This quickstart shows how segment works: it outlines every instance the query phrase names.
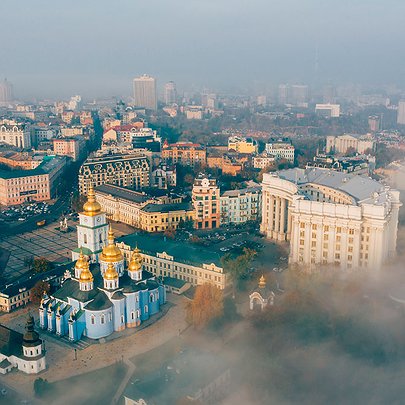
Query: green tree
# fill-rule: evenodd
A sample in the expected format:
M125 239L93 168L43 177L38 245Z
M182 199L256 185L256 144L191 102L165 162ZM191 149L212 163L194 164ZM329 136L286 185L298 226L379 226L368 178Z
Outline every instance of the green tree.
M40 258L35 258L33 261L33 269L35 273L42 273L47 271L51 268L50 263L47 259L43 257L38 257Z

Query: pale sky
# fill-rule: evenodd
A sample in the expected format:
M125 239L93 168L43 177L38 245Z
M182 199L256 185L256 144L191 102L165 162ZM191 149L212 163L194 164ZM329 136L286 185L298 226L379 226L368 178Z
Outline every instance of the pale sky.
M174 80L180 89L203 86L221 89L246 86L252 88L282 82L315 82L315 55L318 47L319 61L318 80L336 83L360 82L365 83L389 83L404 85L405 63L403 48L405 37L405 0L133 0L0 0L0 78L6 77L14 83L15 93L20 97L66 97L72 94L81 94L86 97L105 95L129 95L131 91L131 78L145 72L156 77L161 88L167 80Z

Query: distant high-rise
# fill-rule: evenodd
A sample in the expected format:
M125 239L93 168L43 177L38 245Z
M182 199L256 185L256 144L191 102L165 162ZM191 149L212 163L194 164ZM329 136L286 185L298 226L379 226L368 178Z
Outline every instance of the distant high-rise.
M135 104L135 106L144 108L152 110L156 110L157 108L156 79L148 75L143 75L138 77L133 80L133 89Z
M399 101L397 113L397 123L401 125L405 125L405 100L400 100L402 101Z
M0 105L6 105L12 101L13 101L13 87L11 83L5 79L4 80L0 82Z
M169 81L169 82L165 84L164 93L164 100L166 105L171 105L175 103L176 103L177 97L176 86L174 82L173 81Z
M307 85L297 85L297 84L291 86L290 97L290 103L299 106L304 106L308 101L309 93L309 89Z
M289 101L289 85L287 84L280 84L278 87L278 101L280 105L287 104Z

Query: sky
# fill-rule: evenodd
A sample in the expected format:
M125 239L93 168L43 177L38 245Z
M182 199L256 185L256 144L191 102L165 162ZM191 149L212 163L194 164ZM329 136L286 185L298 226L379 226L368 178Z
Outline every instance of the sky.
M282 82L297 83L330 83L404 84L405 60L402 56L402 45L405 39L405 2L400 0L162 0L0 0L0 77L6 77L13 83L17 97L65 97L75 94L91 97L131 94L132 78L145 72L156 77L161 89L166 81L174 80L180 89L190 90L204 87L217 90L249 88L259 92L268 85ZM318 70L314 69L318 53Z

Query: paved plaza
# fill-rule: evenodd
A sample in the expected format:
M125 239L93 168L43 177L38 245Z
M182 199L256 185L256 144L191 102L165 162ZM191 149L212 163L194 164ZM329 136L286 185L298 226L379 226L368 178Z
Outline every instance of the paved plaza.
M76 228L77 222L69 221L70 232L62 233L57 229L58 225L56 222L23 234L11 236L4 236L0 234L0 247L11 253L3 276L8 280L22 275L28 271L24 262L25 258L32 256L37 257L44 257L51 262L57 262L62 263L71 260L71 250L77 247L77 233ZM116 237L122 236L128 229L113 225Z

